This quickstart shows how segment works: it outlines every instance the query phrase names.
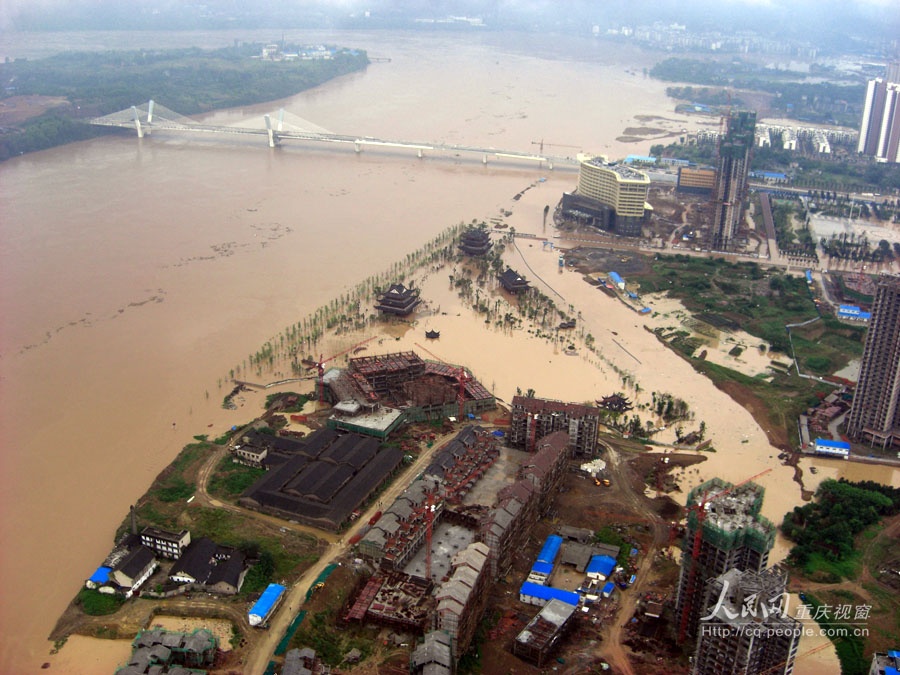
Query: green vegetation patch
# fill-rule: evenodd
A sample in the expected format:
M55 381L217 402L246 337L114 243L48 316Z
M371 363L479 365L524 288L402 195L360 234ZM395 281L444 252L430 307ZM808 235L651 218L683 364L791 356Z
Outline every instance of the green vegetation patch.
M624 567L627 567L631 547L621 534L609 526L605 526L594 533L594 538L596 542L619 547L619 554L617 558L617 564Z
M324 587L317 591L307 603L308 614L290 641L291 647L311 647L324 662L334 667L339 665L343 662L345 654L354 648L359 649L362 655L360 660L364 661L372 655L376 647L375 632L363 625L339 625L342 614L354 592L361 588L366 579L347 565L337 568Z
M255 482L266 473L264 469L242 465L234 461L230 455L226 455L219 463L214 474L209 481L207 488L210 494L221 499L234 501Z
M799 415L810 407L817 405L822 397L834 391L831 387L787 373L774 372L772 378L750 377L727 367L710 362L695 359L690 362L695 370L706 375L718 386L730 392L736 387L746 392L746 398L752 397L755 401L754 406L758 412L763 412L768 420L767 427L784 429L791 439L797 441L796 421Z
M858 570L859 555L854 549L856 536L885 517L900 512L900 489L894 488L869 481L852 483L843 479L839 481L828 479L821 483L816 493L816 500L786 514L782 526L783 534L796 543L789 555L789 562L804 569L807 576L825 575L824 581L836 581L843 577L855 578Z
M113 614L120 608L125 601L123 597L118 595L104 594L96 590L84 588L79 593L76 601L81 607L84 613L91 616L101 616Z
M260 561L248 572L241 592L247 594L262 591L272 580L290 578L299 574L318 559L318 540L311 535L288 531L276 533L261 529L255 521L243 515L222 509L200 507L190 511L192 537L207 537L222 545L238 548L250 558Z
M789 353L790 347L784 325L814 319L818 314L804 279L787 275L775 270L763 270L757 263L732 263L722 259L696 258L678 254L670 256L657 255L649 272L634 275L640 284L642 293L663 290L671 297L677 298L693 313L719 328L725 330L741 329L770 343L774 350ZM668 283L673 278L678 278L678 283Z
M109 114L143 104L151 99L182 115L192 115L213 110L278 100L316 86L336 77L363 69L369 64L365 51L337 49L331 59L276 61L258 59L262 44L248 44L215 50L185 49L63 53L44 59L17 59L0 65L0 79L16 85L0 93L0 98L28 95L63 97L72 105L26 122L19 128L0 134L0 161L24 152L30 152L98 135L98 128L90 126L87 118ZM297 45L285 45L286 49L298 51Z

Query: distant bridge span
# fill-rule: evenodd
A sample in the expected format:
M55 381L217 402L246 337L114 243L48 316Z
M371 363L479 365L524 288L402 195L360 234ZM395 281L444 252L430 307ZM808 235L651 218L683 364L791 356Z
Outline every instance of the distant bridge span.
M486 164L489 156L547 164L547 168L552 170L555 164L575 165L576 161L572 159L512 150L502 150L463 145L381 139L368 136L362 136L335 134L328 131L281 109L273 121L270 114L262 116L262 126L248 126L236 125L228 126L204 124L182 115L151 100L146 104L90 120L91 125L135 129L139 138L156 130L180 132L263 136L267 137L269 147L275 148L282 140L291 139L306 142L331 143L353 145L356 152L361 152L366 147L409 149L416 151L418 157L424 157L425 152L481 155L482 162Z

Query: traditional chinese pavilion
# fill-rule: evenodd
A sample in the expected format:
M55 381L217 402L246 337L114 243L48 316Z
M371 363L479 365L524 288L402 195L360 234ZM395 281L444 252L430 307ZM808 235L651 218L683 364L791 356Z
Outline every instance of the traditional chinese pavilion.
M480 256L484 255L491 249L492 245L489 232L482 228L470 228L461 235L461 239L459 247L464 254L471 256Z
M507 268L505 272L498 277L501 284L505 290L515 294L527 291L529 287L529 283L519 274L510 268Z
M389 289L378 297L378 303L375 308L382 312L401 316L405 316L413 312L421 301L419 297L419 290L408 288L401 284L392 284Z

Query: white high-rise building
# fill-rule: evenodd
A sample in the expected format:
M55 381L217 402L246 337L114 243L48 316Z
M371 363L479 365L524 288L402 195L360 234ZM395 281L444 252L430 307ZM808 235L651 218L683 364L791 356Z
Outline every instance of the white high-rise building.
M900 63L890 63L887 68L887 77L870 80L868 84L858 145L858 153L876 158L879 161L895 163L900 162Z

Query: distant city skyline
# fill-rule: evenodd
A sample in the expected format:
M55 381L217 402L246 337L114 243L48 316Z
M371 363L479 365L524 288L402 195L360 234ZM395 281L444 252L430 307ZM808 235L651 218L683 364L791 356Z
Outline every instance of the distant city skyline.
M154 27L174 29L224 27L216 23L229 18L230 27L300 27L297 22L309 27L356 27L362 22L374 25L410 21L416 17L479 16L490 29L567 30L579 26L588 31L593 24L605 27L617 24L648 25L656 21L683 23L689 31L717 29L724 31L755 30L767 35L790 34L829 41L841 37L865 36L885 41L886 50L899 50L900 15L893 0L858 0L849 3L838 0L703 0L689 3L667 0L636 4L625 0L611 0L603 3L581 0L560 3L550 0L313 0L287 2L272 0L210 0L202 4L143 0L9 0L0 6L0 29L104 29Z

